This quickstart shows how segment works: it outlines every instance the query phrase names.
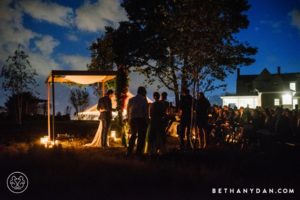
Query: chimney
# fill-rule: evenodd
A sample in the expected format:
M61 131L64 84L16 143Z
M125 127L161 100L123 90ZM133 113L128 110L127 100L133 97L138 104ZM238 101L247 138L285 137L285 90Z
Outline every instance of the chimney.
M237 68L237 77L241 76L240 75L240 68Z
M281 67L279 65L277 68L277 74L281 74Z

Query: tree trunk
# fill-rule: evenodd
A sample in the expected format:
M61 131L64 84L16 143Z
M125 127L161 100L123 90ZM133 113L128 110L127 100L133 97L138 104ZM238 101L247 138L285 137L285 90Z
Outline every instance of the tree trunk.
M128 67L127 67L123 65L118 65L117 68L118 68L117 72L118 72L117 76L116 85L116 97L117 101L118 121L118 127L119 131L117 132L121 133L122 141L123 145L126 146L127 144L125 136L125 132L123 128L124 127L123 120L123 111L125 107L125 101L127 97L128 87L128 79L129 74Z
M22 98L22 94L18 94L17 97L17 106L18 104L17 109L17 123L18 125L22 125L22 106L23 108L22 103L23 105Z
M184 58L184 63L182 69L181 85L181 91L183 91L183 90L188 88L187 77L187 65L186 58Z
M173 81L174 89L175 100L176 108L180 107L179 106L179 100L180 102L179 97L179 85L177 81L175 72L176 71L172 70Z
M180 96L179 91L174 91L175 99L175 105L177 109L179 106L180 99L179 96Z
M179 85L177 81L178 80L176 74L174 67L174 60L173 55L171 49L170 52L170 62L172 77L173 85L174 90L173 90L175 98L175 102L176 110L179 106L179 100L180 102L179 95Z

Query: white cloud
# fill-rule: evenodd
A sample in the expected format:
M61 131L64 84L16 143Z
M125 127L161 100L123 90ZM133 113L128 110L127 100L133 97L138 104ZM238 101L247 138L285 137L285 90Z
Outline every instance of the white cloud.
M99 0L95 3L91 3L88 1L85 2L83 6L82 6L76 10L76 20L75 18L76 25L79 29L83 30L92 31L90 32L103 31L105 27L106 26L117 26L117 22L127 19L125 10L120 6L120 2L117 0Z
M49 56L42 55L39 53L30 52L28 53L30 62L33 68L34 67L37 71L38 75L45 77L49 75L50 71L56 69L61 69L60 65L53 59Z
M33 68L35 68L38 74L37 80L40 85L35 90L39 92L39 98L46 98L46 93L45 80L52 69L62 69L63 65L68 65L72 69L86 69L86 65L89 61L89 57L67 55L62 57L65 59L62 62L55 52L54 56L55 48L61 43L50 35L44 35L35 32L23 25L24 7L19 6L21 1L11 0L0 0L0 70L8 56L12 54L19 44L23 46L25 51L29 56L29 60ZM66 89L62 89L61 85L57 85L57 104L61 104L57 106L58 110L62 110L68 102L68 95L66 95ZM0 98L0 105L3 105L6 99L4 98ZM4 97L4 91L0 89L0 96ZM50 10L53 8L47 8L49 13L50 11L54 15L56 14ZM60 22L57 23L64 24Z
M43 36L38 40L35 41L35 44L36 46L40 51L43 55L51 55L55 47L59 45L60 43L59 41L55 39L52 36L46 35L44 36Z
M29 29L23 26L23 13L21 8L16 4L14 4L15 0L1 0L0 3L0 43L0 64L3 64L9 55L11 55L13 51L17 49L18 45L21 44L24 48L25 52L29 55L29 60L32 66L32 67L36 69L38 74L42 76L41 80L42 79L47 76L52 69L58 69L59 67L58 63L49 55L52 53L54 47L58 45L58 41L52 37L43 35L36 33ZM33 43L36 46L34 47L40 51L35 51L29 46Z
M291 17L291 25L295 27L300 31L300 11L299 9L295 9L289 14Z
M78 36L74 35L76 34L69 33L71 34L66 34L66 38L71 41L78 41L79 40Z
M76 70L85 70L87 69L86 65L90 62L90 58L88 57L77 55L62 55L60 58L61 61L71 69Z
M63 26L68 26L72 25L73 21L73 18L74 14L72 8L67 7L51 2L47 1L31 0L21 0L23 1L19 1L20 6L23 8L24 12L36 19L38 20L45 21L58 25Z
M19 43L25 47L29 46L31 40L37 36L39 35L30 30L25 28L22 23L23 23L23 19L22 21L23 16L21 10L17 7L11 7L10 4L14 1L12 0L4 0L0 1L0 39L0 59L2 60L6 59L10 52L14 51L17 47Z

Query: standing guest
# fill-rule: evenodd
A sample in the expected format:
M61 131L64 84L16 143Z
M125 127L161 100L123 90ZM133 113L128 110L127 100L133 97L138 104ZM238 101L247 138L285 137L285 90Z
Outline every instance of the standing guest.
M185 146L184 139L186 135L187 138L187 143L186 147L190 149L192 148L191 137L190 139L191 125L192 106L193 101L188 89L184 89L182 92L182 96L181 98L179 107L180 111L181 120L180 125L180 149L183 150Z
M292 137L293 139L297 138L295 137L297 134L297 115L296 110L293 110L289 112L290 117L290 121L292 133Z
M170 119L171 110L171 106L169 101L167 101L167 93L165 92L164 91L161 95L161 101L163 105L163 114L164 112L163 121L163 131L164 129L163 133L162 138L163 149L165 150L166 145L167 131L169 125Z
M198 99L196 103L196 119L199 136L199 148L206 148L207 138L208 119L208 115L210 108L210 104L207 98L205 97L203 92L200 92L199 95Z
M148 112L148 103L146 97L146 92L147 94L145 87L139 87L136 96L129 99L127 109L128 118L130 127L131 135L129 142L129 144L127 154L130 155L132 154L136 139L137 138L138 138L137 143L136 154L138 155L142 155L144 150L146 134L147 130Z
M102 147L107 147L107 140L108 134L110 130L112 117L112 103L111 99L112 99L114 93L113 90L108 90L105 96L99 99L98 103L97 108L100 112L100 117L99 117L102 123L102 127L101 142Z
M272 118L271 114L270 109L266 108L263 113L264 115L264 129L271 131L272 129Z
M149 142L150 152L149 150L150 155L154 155L158 153L158 150L162 151L163 144L164 126L164 120L163 122L164 114L164 106L163 104L160 100L159 102L160 96L159 92L154 92L153 97L155 101L151 106L150 109L150 119L151 117L150 123Z
M292 131L290 127L290 123L288 115L288 109L284 109L286 110L281 110L281 114L279 115L277 123L277 127L276 131L280 139L281 143L284 143L289 141L290 135Z

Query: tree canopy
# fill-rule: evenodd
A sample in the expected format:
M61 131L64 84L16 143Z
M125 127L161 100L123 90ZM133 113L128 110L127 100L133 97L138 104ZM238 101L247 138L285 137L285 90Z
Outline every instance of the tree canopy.
M37 74L34 68L30 65L29 56L25 52L19 44L18 48L12 55L8 56L6 62L2 68L1 73L1 78L3 79L2 84L3 89L7 92L12 96L16 96L17 99L15 107L17 119L18 124L22 124L22 115L23 107L22 109L23 103L23 94L26 92L34 92L37 85L35 78Z
M1 77L3 78L2 86L4 90L11 93L12 94L21 94L22 92L29 91L34 91L34 89L37 85L37 83L35 79L35 76L37 76L36 70L31 66L29 59L29 57L22 48L20 45L17 50L14 51L13 55L8 56L8 57L5 64L3 65L1 73Z
M75 114L78 115L78 112L80 112L84 110L89 104L89 94L85 89L75 88L77 89L72 89L70 93L70 101L75 110Z
M239 65L249 65L255 61L251 56L255 54L258 49L251 47L247 42L241 42L234 36L242 30L248 27L249 22L245 13L250 7L246 0L222 0L218 1L214 0L165 0L167 1L153 0L140 1L138 0L124 0L122 5L127 12L129 21L127 27L135 27L135 37L142 41L142 45L136 46L134 53L139 65L136 65L141 73L145 74L149 79L156 77L168 88L175 92L175 96L179 96L179 84L181 88L188 87L193 83L197 83L200 88L202 83L208 87L202 87L201 90L208 89L214 89L211 83L215 80L224 80L227 74L233 72ZM129 42L135 42L135 39Z
M236 36L242 29L246 29L249 25L249 21L245 12L249 10L250 6L246 0L147 0L143 1L137 0L124 0L121 5L127 11L128 21L121 22L118 28L107 27L105 33L98 42L98 48L104 52L97 51L96 54L103 61L109 61L107 66L115 66L118 70L125 69L125 71L136 70L145 75L150 83L157 79L167 88L173 91L178 105L180 91L184 88L189 88L193 85L193 91L209 91L226 86L222 84L217 85L215 81L223 81L228 74L234 72L237 67L250 65L255 61L252 56L256 54L257 49L251 46L246 42L239 41ZM98 57L92 55L92 63L94 58Z

